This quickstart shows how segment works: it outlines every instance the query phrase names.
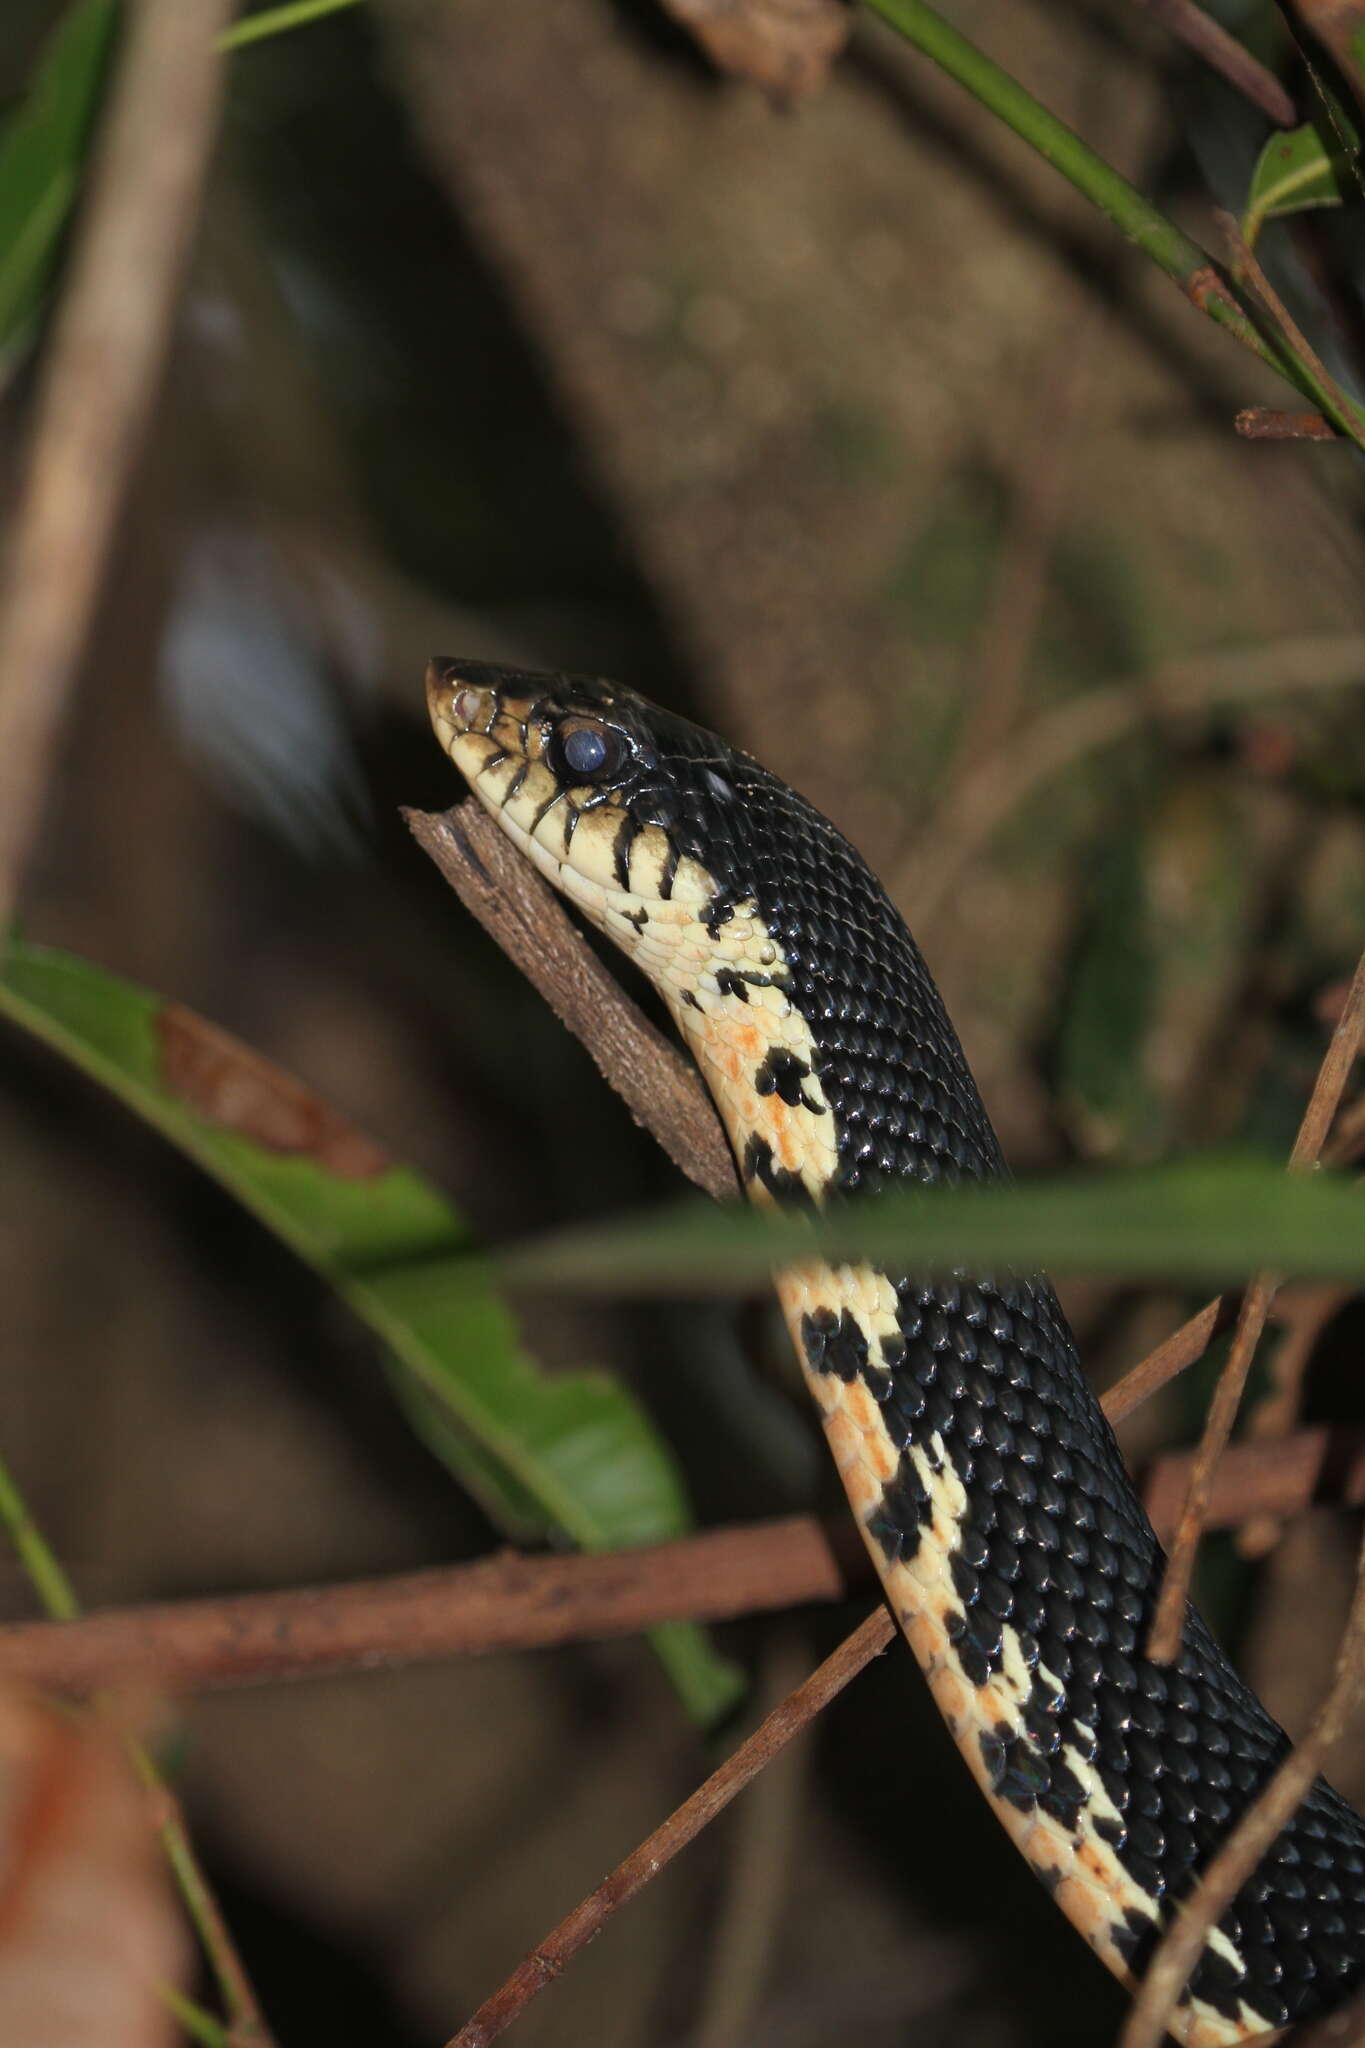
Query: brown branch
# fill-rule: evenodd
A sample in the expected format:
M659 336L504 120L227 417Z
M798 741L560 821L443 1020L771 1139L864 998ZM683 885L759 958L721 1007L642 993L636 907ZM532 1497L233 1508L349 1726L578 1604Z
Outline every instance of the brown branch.
M1289 413L1256 406L1242 409L1235 415L1234 428L1239 437L1254 440L1299 440L1331 441L1337 438L1336 430L1320 412Z
M476 801L469 800L443 815L403 810L411 832L465 904L584 1046L638 1123L650 1133L689 1178L720 1201L736 1196L740 1190L729 1147L705 1087L689 1063L646 1019L591 950L554 893Z
M1235 278L1255 296L1300 363L1307 366L1315 382L1314 394L1334 408L1341 430L1351 432L1360 445L1365 427L1365 415L1331 374L1267 276L1232 215L1217 209L1215 216L1226 241Z
M1117 1423L1168 1382L1203 1357L1211 1340L1233 1321L1241 1296L1215 1297L1168 1337L1100 1397L1100 1404L1111 1423Z
M23 861L37 829L53 751L103 571L117 513L152 399L215 125L221 67L215 43L231 12L230 0L136 0L126 11L127 34L77 236L69 285L58 310L0 602L0 928L12 912Z
M710 1530L672 1543L595 1555L523 1555L508 1551L475 1562L382 1579L199 1600L152 1603L59 1621L0 1626L0 1680L74 1697L137 1681L177 1694L396 1666L454 1656L544 1648L625 1635L672 1620L711 1622L839 1598L872 1581L871 1562L845 1519L827 1527L809 1515ZM1232 1446L1217 1470L1206 1526L1231 1529L1258 1515L1288 1520L1315 1503L1365 1505L1365 1429L1312 1426L1280 1439ZM1193 1453L1178 1452L1155 1459L1141 1481L1143 1501L1160 1536L1175 1528L1193 1467Z
M599 1934L614 1914L640 1891L683 1848L877 1655L887 1647L895 1632L889 1612L879 1607L807 1680L784 1700L724 1764L523 1959L511 1975L447 2044L447 2048L488 2048L542 1990L555 1980L576 1953Z
M1174 36L1280 127L1293 127L1300 119L1294 102L1278 78L1195 0L1139 0Z
M1155 1662L1169 1662L1178 1654L1199 1538L1209 1506L1215 1472L1236 1420L1249 1368L1281 1278L1265 1273L1255 1276L1245 1292L1230 1352L1209 1408L1182 1517L1176 1533L1150 1633L1148 1655ZM1322 1062L1289 1159L1289 1172L1300 1173L1310 1170L1320 1158L1365 1033L1365 957L1362 953Z
M713 1621L840 1597L870 1568L857 1538L832 1537L813 1516L796 1516L710 1531L665 1545L597 1554L523 1556L509 1551L468 1564L342 1585L146 1605L60 1622L23 1623L0 1628L0 1679L76 1695L138 1677L175 1693L467 1654L551 1646L637 1631L673 1619Z
M1209 1934L1312 1787L1359 1699L1365 1650L1365 1549L1363 1545L1354 1595L1339 1654L1335 1680L1306 1737L1287 1756L1209 1864L1190 1898L1185 1902L1153 1955L1120 2037L1119 2048L1156 2048Z

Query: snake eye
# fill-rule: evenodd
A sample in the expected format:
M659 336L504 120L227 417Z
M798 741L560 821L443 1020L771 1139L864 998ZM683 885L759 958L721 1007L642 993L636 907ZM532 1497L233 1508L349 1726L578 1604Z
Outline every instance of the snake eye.
M555 730L551 744L552 764L563 779L579 784L605 781L614 777L625 763L629 750L627 740L615 728L587 718L563 719Z

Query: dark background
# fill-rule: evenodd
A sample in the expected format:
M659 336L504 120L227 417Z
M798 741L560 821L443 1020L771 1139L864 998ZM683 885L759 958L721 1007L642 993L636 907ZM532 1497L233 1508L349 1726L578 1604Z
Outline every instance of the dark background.
M448 1190L489 1240L664 1197L674 1179L590 1066L439 882L396 816L455 794L423 715L421 670L435 650L615 673L749 746L854 836L917 926L1015 1165L1138 1159L1247 1140L1286 1151L1365 923L1365 762L1360 689L1312 687L1315 643L1365 633L1361 467L1343 448L1248 446L1230 428L1240 405L1294 402L977 107L867 23L821 96L788 113L715 73L648 0L390 0L240 53L175 349L126 516L23 911L24 929L195 1006L293 1070ZM3 1449L89 1603L297 1584L475 1555L499 1540L395 1413L372 1348L323 1289L192 1169L10 1031L0 1061L0 1296L4 1305ZM393 2048L442 2040L522 1954L711 1764L644 1646L628 1643L209 1697L185 1706L180 1784L284 2048L321 2041ZM901 1653L889 1655L596 1945L517 2028L525 2048L1087 2045L1112 2036L1120 1999L997 1835ZM628 1376L677 1446L702 1520L740 1519L829 1500L830 1484L782 1347L763 1315L524 1303L527 1342L548 1365L606 1361ZM1179 58L1125 1L971 0L959 23L1196 232L1242 192L1265 122ZM1210 1598L1271 1705L1299 1729L1331 1667L1352 1540L1343 1518L1315 1512L1254 1575L1216 1544ZM1045 777L975 844L970 768L1093 688L1132 691L1132 736ZM1359 318L1350 233L1317 224L1265 244L1332 361L1349 368ZM1066 1294L1101 1380L1142 1355L1192 1304L1091 1285ZM725 1632L766 1702L797 1681L854 1617L800 1612ZM1176 663L1244 666L1245 697L1153 725L1142 705ZM1133 1455L1193 1431L1210 1369L1133 1421ZM1357 1325L1343 1311L1325 1407L1348 1414ZM29 5L1 46L17 89L48 10ZM9 462L31 390L22 372L6 396ZM1236 24L1273 51L1274 12L1245 9ZM9 1612L31 1598L6 1566ZM1365 1758L1336 1773L1359 1795Z

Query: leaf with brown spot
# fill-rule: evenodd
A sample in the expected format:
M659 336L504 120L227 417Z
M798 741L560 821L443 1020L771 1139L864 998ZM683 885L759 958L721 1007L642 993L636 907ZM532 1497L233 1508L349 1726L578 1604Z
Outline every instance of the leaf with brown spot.
M155 1028L161 1051L161 1076L168 1090L209 1122L250 1139L275 1153L306 1155L326 1171L348 1179L370 1179L384 1173L391 1164L390 1156L302 1083L223 1030L182 1005L170 1003L157 1014Z
M690 32L720 69L749 79L784 103L810 95L822 87L851 30L852 14L842 0L663 0L664 8Z

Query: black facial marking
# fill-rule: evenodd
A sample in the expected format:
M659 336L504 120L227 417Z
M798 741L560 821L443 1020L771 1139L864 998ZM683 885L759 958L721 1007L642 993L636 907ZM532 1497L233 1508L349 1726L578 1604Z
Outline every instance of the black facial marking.
M680 850L670 839L662 866L658 890L662 899L667 900L671 898L680 860Z
M623 892L630 889L630 851L641 829L628 810L622 814L613 843L613 867L618 882Z

